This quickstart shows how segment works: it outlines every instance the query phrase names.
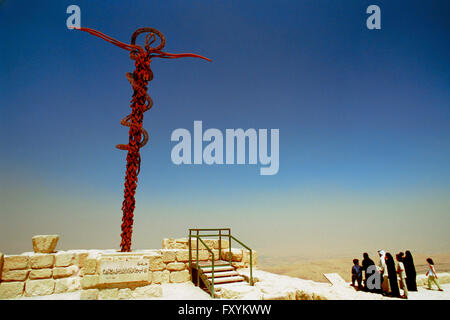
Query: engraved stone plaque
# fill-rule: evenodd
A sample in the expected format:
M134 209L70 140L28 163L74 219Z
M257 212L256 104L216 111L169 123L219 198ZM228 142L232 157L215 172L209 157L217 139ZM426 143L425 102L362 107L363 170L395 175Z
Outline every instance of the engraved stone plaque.
M149 264L148 260L138 256L132 257L134 256L119 257L121 256L112 256L114 257L102 258L100 260L100 272L99 283L103 284L108 283L137 282L148 281Z

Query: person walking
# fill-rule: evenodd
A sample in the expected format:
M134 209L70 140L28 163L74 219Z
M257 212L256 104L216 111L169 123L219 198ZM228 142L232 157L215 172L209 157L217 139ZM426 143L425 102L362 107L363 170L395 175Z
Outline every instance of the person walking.
M438 277L435 269L433 260L431 258L427 258L426 260L429 266L426 276L428 276L428 289L431 290L432 288L432 284L434 281L434 283L437 287L439 291L443 291L439 283Z

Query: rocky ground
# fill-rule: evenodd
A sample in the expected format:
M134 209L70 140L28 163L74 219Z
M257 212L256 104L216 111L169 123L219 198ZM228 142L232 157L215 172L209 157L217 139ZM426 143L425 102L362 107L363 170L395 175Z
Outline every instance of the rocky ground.
M225 299L266 300L309 300L313 299L318 300L324 299L333 300L392 300L381 295L363 292L359 292L349 285L337 286L333 286L327 283L316 282L288 276L271 273L260 270L254 270L255 285L253 287L246 283L224 285L217 295L218 298ZM169 283L162 285L163 293L162 297L148 299L187 300L206 300L211 298L207 293L190 283L173 284ZM424 283L424 275L418 276L419 287L417 292L410 292L409 300L450 300L450 284L442 284L443 292L435 290L426 290ZM80 291L71 293L55 294L50 296L30 297L24 297L20 299L61 300L76 300L80 299ZM248 278L249 273L249 269L244 269L239 272ZM450 275L442 274L440 277L444 279Z

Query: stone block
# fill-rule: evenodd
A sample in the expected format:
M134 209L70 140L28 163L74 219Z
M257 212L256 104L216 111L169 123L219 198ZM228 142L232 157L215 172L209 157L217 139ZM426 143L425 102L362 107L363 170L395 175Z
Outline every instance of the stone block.
M189 260L189 250L183 249L181 250L177 250L176 253L176 260L179 262L188 262Z
M262 300L262 294L259 289L252 286L237 284L234 285L230 284L229 286L225 286L221 289L220 293L220 297L224 299L229 299L250 300Z
M30 271L28 270L6 270L8 271L4 271L2 275L2 281L25 281L27 278Z
M210 253L206 250L198 250L199 260L200 261L207 261L209 258ZM196 261L197 257L196 258L197 252L196 250L192 250L192 261Z
M99 283L99 276L97 275L84 275L82 279L81 280L81 287L84 289L88 289L97 287Z
M174 262L167 264L166 269L170 271L180 271L185 269L185 263L179 262Z
M10 270L25 269L29 269L30 262L29 260L29 256L23 255L13 255L9 256L4 256L4 260L3 267L4 270Z
M162 256L163 255L152 252L151 252L147 254L143 257L149 260L149 270L152 271L160 271L164 270L166 266L164 262L163 261Z
M152 272L152 283L156 284L169 283L170 281L170 271L166 270L162 271L156 271Z
M186 238L181 238L177 239L171 238L166 238L162 240L162 249L187 249L188 247L188 239Z
M78 265L80 269L84 267L86 260L89 254L88 252L81 251L76 253L75 261L74 263Z
M88 257L85 261L83 269L83 275L91 275L96 274L97 268L97 259Z
M50 253L54 252L55 249L59 239L59 235L37 235L33 237L32 236L32 241L34 252L39 253Z
M248 266L244 263L242 262L232 262L232 266L236 268L237 269L245 268Z
M151 284L153 279L152 280L153 276L153 272L152 271L148 271L148 277L147 279L149 280L147 280L149 284Z
M229 248L229 241L226 239L222 238L221 243L221 249L225 249ZM215 239L213 240L214 242L214 249L219 249L219 239Z
M99 282L101 284L124 283L139 282L147 282L151 281L150 260L140 253L135 255L133 254L115 254L111 256L103 256L98 263L97 271L100 275ZM161 255L158 256L161 260ZM148 253L150 256L152 253Z
M231 258L233 262L241 262L243 258L243 249L231 248ZM226 249L228 250L222 250L222 259L228 261L229 259L230 253L230 249Z
M219 250L213 249L212 251L214 254L214 260L220 260ZM209 253L208 258L210 260L212 260L212 255L208 250L208 255Z
M255 285L256 288L260 289L263 294L263 300L296 300L297 289L292 287L287 286L277 285L274 281L273 283L261 282L257 282Z
M99 291L98 298L100 300L118 300L119 296L119 289L117 288L112 288L110 289L103 289Z
M55 254L55 267L67 267L73 264L75 260L75 255L74 253L64 252L59 252Z
M197 249L197 239L195 238L191 238L191 249ZM199 250L206 250L206 248L200 241L200 240L198 241L199 245Z
M123 300L128 300L132 298L132 290L129 288L122 288L124 289L119 289L118 295L118 299Z
M19 297L21 297L23 294L25 283L23 282L1 282L0 285L0 299L11 299Z
M98 289L89 289L85 290L81 290L80 299L81 300L96 300L98 299L99 291Z
M214 247L214 240L212 239L202 239L205 243L209 249L213 249Z
M29 280L25 282L25 295L30 297L31 296L37 296L50 295L54 293L55 283L56 282L52 279L44 279L40 280Z
M55 258L53 254L35 254L30 257L31 268L34 269L49 268L53 267Z
M53 278L56 279L70 277L78 272L78 267L74 265L67 267L57 267L53 269Z
M30 271L29 275L29 279L33 280L38 279L42 279L51 278L53 273L53 270L49 268L45 269L35 269Z
M80 278L78 277L71 277L67 278L55 279L55 294L58 293L73 292L79 290L81 287L80 282Z
M179 249L187 249L188 247L188 239L186 238L179 238L175 240L177 242L175 243L184 247Z
M150 298L161 297L162 295L162 287L159 285L154 284L150 285L136 288L132 293L132 297L135 299L146 299Z
M175 239L171 238L164 238L162 241L162 249L173 249L174 247L175 242L176 244Z
M203 241L209 249L218 249L219 247L219 239L210 239L202 238ZM221 243L222 247L221 248L223 249L228 248L229 244L228 240L224 239L226 237L223 237ZM195 238L191 238L191 249L196 249L197 247L197 239ZM206 250L206 248L204 244L199 240L199 249L202 250Z
M176 259L176 250L174 249L162 249L161 252L163 262L166 263L174 262Z
M170 273L170 282L173 283L181 283L190 281L190 275L188 270L184 270L182 271L174 271Z

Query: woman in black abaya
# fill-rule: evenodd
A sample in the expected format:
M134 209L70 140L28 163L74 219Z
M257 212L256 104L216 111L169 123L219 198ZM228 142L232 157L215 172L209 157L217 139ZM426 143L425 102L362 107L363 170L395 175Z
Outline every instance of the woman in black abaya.
M375 264L373 260L369 258L368 253L364 253L363 255L362 268L363 272L364 270L364 289L367 291L373 292L378 288L369 288L370 284L368 287L367 281L376 271Z
M416 272L414 264L413 258L410 251L406 251L403 259L404 267L405 265L406 281L407 289L410 291L417 291L416 276Z
M391 254L390 253L386 253L386 264L388 271L389 281L391 292L391 296L400 298L401 297L399 288L397 275L395 263L393 258Z

